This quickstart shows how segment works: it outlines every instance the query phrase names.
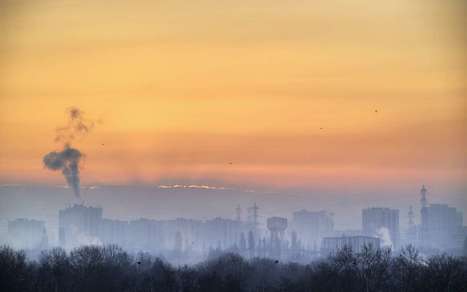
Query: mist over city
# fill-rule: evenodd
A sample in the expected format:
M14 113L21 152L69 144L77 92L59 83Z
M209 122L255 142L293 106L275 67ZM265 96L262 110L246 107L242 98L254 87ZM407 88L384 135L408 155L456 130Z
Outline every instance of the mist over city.
M326 1L184 1L0 0L0 233L0 291L108 292L329 291L467 291L467 132L465 0Z
M318 195L325 194L332 196L328 191L284 190L280 191L248 190L222 186L169 184L149 186L82 186L80 199L75 198L72 188L63 185L59 186L10 185L1 187L1 201L2 215L10 219L2 219L1 243L27 250L31 257L37 257L42 249L61 247L68 250L87 244L100 245L115 244L135 253L142 251L157 255L161 255L176 263L193 263L206 259L212 251L235 251L246 256L252 245L256 246L265 242L268 247L263 256L289 261L298 260L305 262L323 256L323 241L339 238L376 240L372 244L397 250L408 245L414 245L427 255L447 253L459 256L463 255L465 243L464 209L456 208L456 202L461 202L462 196L444 202L424 185L396 200L369 201L366 195L343 201L317 199ZM269 250L273 239L281 246L280 251ZM270 224L279 224L279 230L271 229ZM174 257L175 250L180 254Z

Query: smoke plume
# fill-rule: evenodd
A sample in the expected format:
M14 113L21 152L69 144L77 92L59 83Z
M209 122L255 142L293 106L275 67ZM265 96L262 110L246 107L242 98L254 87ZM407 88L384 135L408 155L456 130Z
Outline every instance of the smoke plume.
M75 195L80 200L80 186L79 167L79 163L82 156L81 152L79 150L72 148L68 145L66 145L64 150L59 152L55 151L51 152L44 156L43 160L44 164L48 169L53 170L61 170L66 180L68 185L72 188Z
M55 142L63 143L63 150L50 152L43 157L44 166L48 169L55 171L60 170L65 178L67 183L72 189L77 199L81 201L80 192L80 161L83 155L78 149L72 147L71 144L75 139L82 137L88 133L94 127L94 122L84 119L82 111L78 108L73 107L66 110L69 118L67 126L61 128L57 128Z
M84 118L84 113L79 108L73 107L66 110L69 117L68 125L64 127L56 129L56 135L55 142L61 142L66 144L70 144L74 139L82 137L85 135L94 127L94 122Z
M386 247L393 248L393 244L391 238L389 230L385 227L382 227L377 230L377 236L381 241L381 245L382 247Z

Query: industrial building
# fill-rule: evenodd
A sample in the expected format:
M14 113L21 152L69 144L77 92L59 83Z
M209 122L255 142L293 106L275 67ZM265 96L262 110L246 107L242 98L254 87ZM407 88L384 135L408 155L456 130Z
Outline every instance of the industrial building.
M320 211L314 212L306 210L301 210L293 213L292 228L298 234L303 245L308 249L319 250L322 239L323 238L328 236L332 236L334 228L334 222L332 214L328 212L324 211Z

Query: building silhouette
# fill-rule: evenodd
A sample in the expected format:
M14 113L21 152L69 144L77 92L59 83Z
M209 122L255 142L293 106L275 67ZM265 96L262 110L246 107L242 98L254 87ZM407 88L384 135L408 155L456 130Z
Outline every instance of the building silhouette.
M276 258L280 258L282 250L284 247L284 240L285 230L287 229L288 223L287 218L279 217L271 217L267 219L267 227L269 231L270 235L269 248L269 253L270 257Z
M313 249L319 249L322 239L327 236L331 236L333 234L334 226L334 222L332 214L325 211L321 211L313 212L304 209L293 213L292 228L296 231L300 238L302 243L306 248Z
M435 248L445 250L461 248L463 243L464 237L463 217L462 213L455 208L444 204L431 204L428 206L423 208L421 224L421 247Z
M373 208L375 207L362 210L362 231L364 235L369 236L379 237L383 240L387 241L389 239L391 242L382 242L382 244L389 244L395 249L399 248L400 239L399 218L399 210L395 209L385 208ZM384 238L386 230L389 234L389 238Z
M96 207L90 207L78 204L76 204L68 208L59 211L59 241L61 246L68 249L87 244L99 244L99 233L102 221L102 208Z
M43 249L47 248L48 244L48 239L44 221L29 219L20 218L8 222L8 236L10 243L14 245L17 249L32 250L36 250Z

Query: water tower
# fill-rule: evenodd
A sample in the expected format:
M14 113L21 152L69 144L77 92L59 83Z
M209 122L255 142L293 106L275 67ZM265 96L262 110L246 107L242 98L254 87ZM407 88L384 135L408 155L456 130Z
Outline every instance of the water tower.
M281 245L287 225L287 218L277 217L271 217L267 219L267 227L270 232L271 236L270 241L270 255L273 257L280 257L281 251Z

